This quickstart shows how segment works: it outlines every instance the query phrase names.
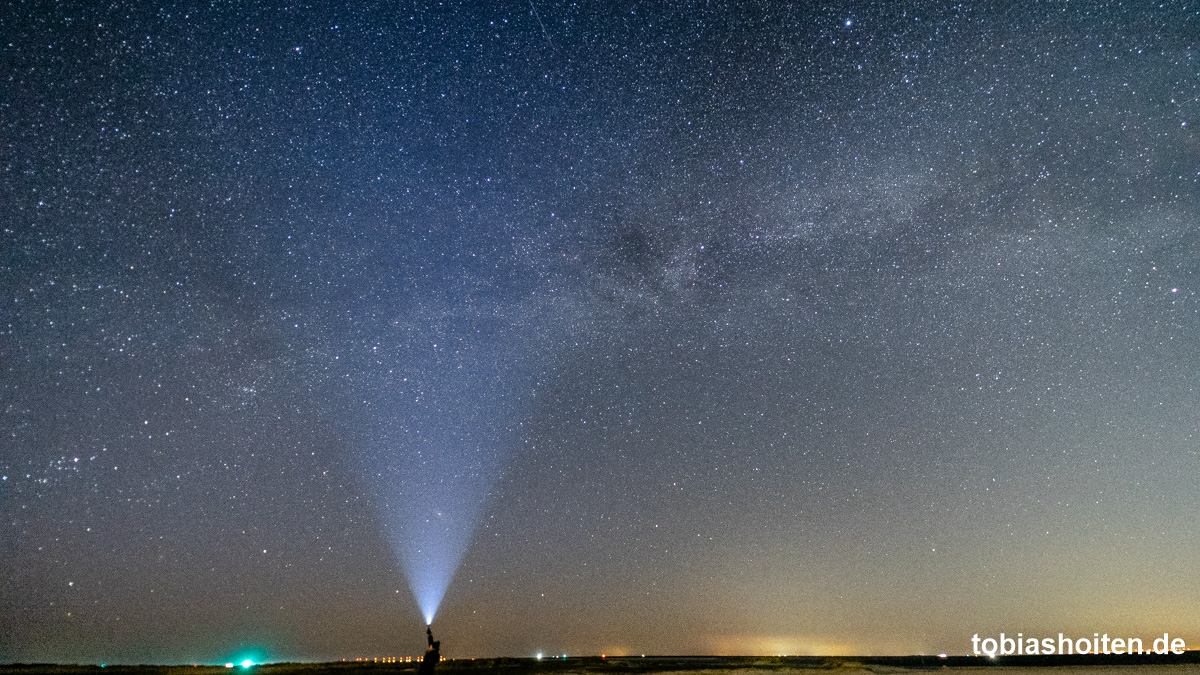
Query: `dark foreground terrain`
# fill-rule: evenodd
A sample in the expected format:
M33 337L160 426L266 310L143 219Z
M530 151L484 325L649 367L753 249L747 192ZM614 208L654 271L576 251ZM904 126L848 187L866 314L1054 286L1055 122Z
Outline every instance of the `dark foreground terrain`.
M896 673L912 670L944 670L1003 669L1006 675L1016 675L1024 671L1043 673L1059 669L1068 674L1153 672L1163 674L1200 675L1200 651L1190 651L1181 655L1137 655L1011 656L994 659L967 656L839 657L593 657L534 659L503 658L489 659L449 659L438 665L437 675L637 675L641 674L712 675L802 675L816 671L836 671L840 673ZM328 663L280 663L257 665L247 670L240 667L231 670L221 666L164 666L17 664L0 666L0 673L17 675L415 675L418 663L389 663L332 662Z

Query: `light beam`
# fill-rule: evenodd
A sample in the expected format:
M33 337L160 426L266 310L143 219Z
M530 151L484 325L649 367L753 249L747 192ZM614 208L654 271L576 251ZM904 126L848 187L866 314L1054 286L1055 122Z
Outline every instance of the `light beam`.
M469 543L487 496L506 464L520 421L527 413L534 383L527 353L529 338L521 321L506 321L504 308L494 307L485 313L438 314L435 329L406 344L390 387L374 393L373 409L380 411L364 444L367 474L374 477L374 500L389 539L426 624L431 624ZM517 318L529 317L519 307L508 308Z

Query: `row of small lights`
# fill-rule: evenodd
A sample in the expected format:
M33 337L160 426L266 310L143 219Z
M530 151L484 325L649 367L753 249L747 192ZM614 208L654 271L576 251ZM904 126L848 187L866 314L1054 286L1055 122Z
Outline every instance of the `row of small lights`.
M413 662L413 657L409 656L403 657L362 657L353 659L357 662L394 663L409 663ZM246 659L239 664L228 662L224 664L225 668L232 669L239 665L245 669L250 668L256 664L250 659ZM565 659L569 658L566 653L559 655L552 655L547 658L553 659L558 658ZM544 653L539 652L534 655L537 660L542 660L547 657ZM948 653L938 653L938 657L944 659L948 658ZM778 657L787 657L787 654L777 654ZM439 660L446 661L446 656L441 656ZM101 662L100 667L104 668L107 664ZM606 658L606 654L601 654L600 658ZM347 659L344 658L341 660L346 663ZM645 653L640 656L645 658ZM1093 654L1098 652L1088 652Z
M409 663L414 662L414 657L410 656L402 657L359 657L352 660L355 662L390 663ZM446 656L441 656L439 660L446 661ZM423 657L417 657L415 661L420 662ZM349 660L343 657L342 662L346 662Z

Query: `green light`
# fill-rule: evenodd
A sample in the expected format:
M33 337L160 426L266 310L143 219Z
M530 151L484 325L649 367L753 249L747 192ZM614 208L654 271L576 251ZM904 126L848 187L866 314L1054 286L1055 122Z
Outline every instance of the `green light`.
M239 667L242 669L248 669L267 664L270 659L269 653L260 647L248 646L243 645L236 651L226 653L223 657L224 665L227 669L231 669Z

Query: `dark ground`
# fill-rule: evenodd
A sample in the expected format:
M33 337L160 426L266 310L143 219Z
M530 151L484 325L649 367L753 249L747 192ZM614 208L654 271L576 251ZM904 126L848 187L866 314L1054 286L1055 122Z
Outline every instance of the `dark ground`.
M675 673L704 671L705 675L753 671L775 672L809 670L823 670L879 672L981 667L1034 668L1072 667L1075 673L1117 666L1183 666L1182 671L1191 672L1200 664L1200 651L1190 651L1180 655L1135 655L1013 656L997 658L955 656L943 659L935 656L872 657L594 657L531 659L506 658L486 659L449 659L438 665L437 675L636 675L640 673ZM139 666L117 665L102 667L95 665L15 664L0 666L0 672L15 675L227 675L241 675L243 668L227 669L221 666ZM416 672L419 663L391 663L332 662L328 663L279 663L254 666L252 675L405 675Z

